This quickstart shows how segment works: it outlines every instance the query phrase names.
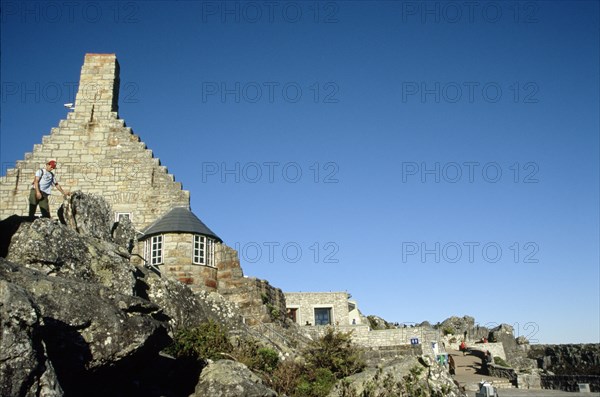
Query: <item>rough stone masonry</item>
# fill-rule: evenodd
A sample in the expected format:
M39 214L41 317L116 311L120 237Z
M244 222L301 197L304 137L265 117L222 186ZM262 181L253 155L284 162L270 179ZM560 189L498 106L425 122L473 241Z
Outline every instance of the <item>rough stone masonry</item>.
M8 170L5 176L0 179L0 219L15 215L26 215L28 194L35 171L43 166L49 157L57 159L58 167L55 172L61 184L71 191L80 190L101 195L107 199L115 213L128 213L137 231L142 229L175 206L189 207L189 192L182 190L182 183L175 182L174 178L146 146L118 116L119 76L119 65L115 54L86 54L73 111L44 137L41 144L34 145L33 152L25 154L24 160L18 161L15 168ZM53 218L63 198L59 195L51 195L50 202Z

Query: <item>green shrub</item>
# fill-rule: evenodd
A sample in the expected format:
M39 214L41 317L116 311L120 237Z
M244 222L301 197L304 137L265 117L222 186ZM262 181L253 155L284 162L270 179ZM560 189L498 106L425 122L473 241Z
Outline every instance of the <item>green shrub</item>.
M224 358L222 353L230 354L233 349L228 337L225 329L219 324L211 320L197 327L180 331L175 335L173 343L166 351L178 358L184 357L189 358L194 358L200 360Z
M294 395L296 397L326 397L333 387L337 380L333 373L328 368L318 368L313 373L303 376L297 386Z
M455 329L451 326L446 326L442 329L443 335L447 335L452 334L452 335L456 334L456 333Z
M281 361L273 372L271 380L271 387L280 394L290 395L294 395L295 389L296 391L301 380L301 376L305 371L304 365L292 360Z
M494 363L497 365L505 367L510 367L510 365L504 360L502 358L498 356L494 356Z
M279 354L275 350L265 347L261 347L256 352L256 361L253 367L256 369L270 373L272 373L277 367L279 363Z
M337 332L331 327L326 330L326 332L324 336L310 343L303 353L308 365L313 369L324 368L328 369L336 378L340 379L351 375L361 371L365 367L365 363L360 357L360 351L351 343L351 333Z

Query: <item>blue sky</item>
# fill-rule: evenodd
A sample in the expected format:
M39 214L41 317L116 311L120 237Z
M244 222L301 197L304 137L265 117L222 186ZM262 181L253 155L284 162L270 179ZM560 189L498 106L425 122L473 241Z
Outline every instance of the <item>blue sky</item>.
M541 343L600 342L599 199L599 3L595 1L506 2L328 1L219 2L215 1L28 2L2 0L0 161L4 172L67 115L63 103L71 102L85 53L116 53L121 66L121 93L119 114L191 193L192 210L229 245L239 250L245 274L264 278L285 291L349 291L363 312L399 322L441 321L452 315L472 315L480 325L513 324L516 333Z

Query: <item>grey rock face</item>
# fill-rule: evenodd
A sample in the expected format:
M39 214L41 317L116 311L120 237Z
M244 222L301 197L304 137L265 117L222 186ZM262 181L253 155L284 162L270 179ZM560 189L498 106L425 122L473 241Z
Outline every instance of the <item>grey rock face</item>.
M57 367L68 367L74 370L97 368L131 357L146 349L156 352L168 342L165 329L162 323L152 318L151 314L158 312L159 307L148 301L128 295L124 295L98 284L73 281L58 277L49 277L37 271L25 268L0 259L0 280L27 290L39 309L40 316L44 318L42 334L51 354L53 349L56 354L53 360Z
M79 191L72 193L64 206L59 211L62 215L66 224L83 236L93 237L108 241L111 239L111 230L113 223L111 217L112 212L110 206L104 198L100 196L91 194L85 194Z
M124 294L133 294L135 285L134 268L127 259L119 253L117 246L110 242L94 238L86 238L68 227L54 220L43 218L35 220L32 224L24 223L13 237L8 253L7 259L12 262L21 264L36 269L49 275L58 276L79 281L96 282Z
M187 286L175 281L159 277L147 269L138 269L143 276L139 281L145 285L145 293L150 301L154 302L160 306L164 314L169 317L169 329L175 331L182 329L195 327L209 320L215 321L223 325L229 330L246 328L237 308L231 303L218 294L205 292L194 293Z
M125 221L110 234L110 211L101 197L76 193L62 211L66 225L50 219L37 219L32 223L27 219L18 219L6 229L6 242L12 236L6 259L0 258L0 393L1 397L101 397L159 396L186 397L193 393L202 365L192 360L177 360L159 353L172 341L168 334L180 329L194 327L210 319L220 322L228 329L243 334L250 332L236 307L217 293L195 293L180 283L163 278L149 270L133 266L129 261L128 245L134 234ZM247 395L238 393L240 387L252 396L275 395L261 384L254 384L257 378L245 368L235 372L239 385L224 386L225 390L234 390L232 396Z
M63 397L63 392L58 383L54 369L46 356L46 350L39 331L40 323L40 315L31 298L24 289L0 279L0 396L19 396L32 397L36 396L55 397Z
M203 397L207 396L216 397L276 397L277 395L274 391L265 386L260 379L254 374L244 364L229 360L220 360L208 365L201 373L199 382L194 394L189 397Z
M137 234L129 218L125 217L115 224L112 231L112 237L114 242L121 248L129 253L131 253L135 244L137 241L136 234Z
M467 396L455 384L445 368L439 366L426 356L405 356L386 363L380 368L369 368L362 372L345 378L344 382L338 383L327 397L337 397L347 395L353 392L358 396L365 395L383 395L388 392L392 395L406 395L407 392L416 395L426 396L441 395L449 397L463 397Z

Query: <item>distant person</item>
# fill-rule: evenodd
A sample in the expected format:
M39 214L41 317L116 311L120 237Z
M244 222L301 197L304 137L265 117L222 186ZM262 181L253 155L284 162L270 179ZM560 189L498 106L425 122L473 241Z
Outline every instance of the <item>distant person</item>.
M64 191L57 181L56 177L52 171L56 168L57 164L56 160L49 160L44 167L36 171L30 192L29 203L29 217L34 218L38 204L43 218L51 218L50 213L48 197L51 194L52 186L55 186L65 197L71 193Z
M492 364L493 362L493 357L488 349L485 354L485 360L487 364Z
M459 348L459 350L463 352L463 356L467 355L466 354L467 348L466 342L463 340L460 345Z

